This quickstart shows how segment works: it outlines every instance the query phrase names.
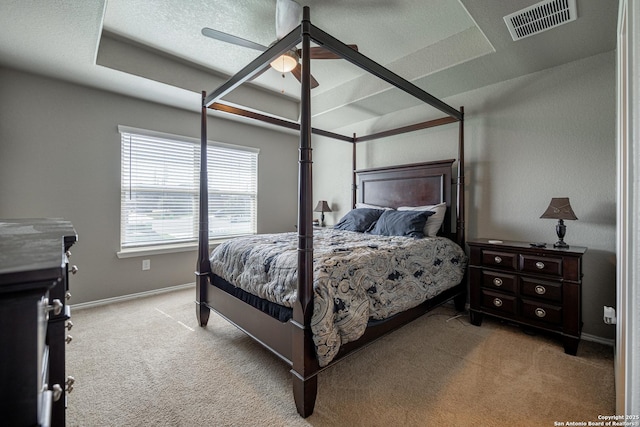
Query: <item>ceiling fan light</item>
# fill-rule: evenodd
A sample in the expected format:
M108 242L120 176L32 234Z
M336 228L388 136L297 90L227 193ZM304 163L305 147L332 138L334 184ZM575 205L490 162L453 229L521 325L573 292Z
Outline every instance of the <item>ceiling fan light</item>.
M278 71L283 73L292 71L298 64L297 58L290 52L285 52L285 53L270 63L271 67Z

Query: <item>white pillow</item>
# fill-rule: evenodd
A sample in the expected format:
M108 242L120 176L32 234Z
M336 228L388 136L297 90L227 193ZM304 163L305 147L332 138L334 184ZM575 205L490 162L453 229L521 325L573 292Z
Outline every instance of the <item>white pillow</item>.
M443 223L446 211L446 202L438 204L429 206L407 207L400 207L396 209L399 211L431 211L435 212L434 214L429 216L425 225L424 234L428 237L436 237Z
M366 208L384 210L393 210L393 208L387 207L382 207L380 206L363 203L356 203L356 208Z

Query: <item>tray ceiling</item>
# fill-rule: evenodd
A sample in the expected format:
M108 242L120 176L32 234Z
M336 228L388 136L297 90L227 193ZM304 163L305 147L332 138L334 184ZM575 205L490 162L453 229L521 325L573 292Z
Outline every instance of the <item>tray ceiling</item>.
M4 0L0 6L0 65L28 71L183 108L198 110L201 89L210 91L257 56L260 52L204 37L200 32L203 27L210 27L265 45L275 40L275 0L208 0L181 2L170 0L94 0L51 2L26 2L19 0ZM484 86L615 49L617 12L617 1L576 0L578 19L567 24L514 42L503 20L504 16L538 3L530 0L350 0L299 0L300 4L310 7L312 23L343 42L357 44L360 52L436 96L443 98ZM311 71L320 84L312 93L315 120L324 128L338 128L344 125L382 115L381 105L392 105L394 110L413 107L412 100L390 94L387 86L342 60L313 60ZM238 95L233 102L248 103L263 97L261 108L272 105L273 113L288 117L296 116L299 83L290 75L283 76L271 68L255 80L245 92Z

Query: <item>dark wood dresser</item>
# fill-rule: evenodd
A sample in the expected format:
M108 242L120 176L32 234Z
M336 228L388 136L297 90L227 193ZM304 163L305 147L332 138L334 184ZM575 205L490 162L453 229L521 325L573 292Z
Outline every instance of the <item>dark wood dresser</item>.
M77 271L76 267L69 267L70 248L77 240L76 232L70 222L60 219L0 219L0 339L0 377L2 385L0 393L0 424L4 426L65 426L66 395L73 388L73 378L65 375L65 346L72 338L65 333L71 328L70 315L68 274Z
M564 351L575 356L580 339L582 324L582 257L588 248L575 246L564 249L554 248L551 244L544 248L532 247L529 243L508 241L500 243L491 243L486 238L467 242L470 248L469 271L470 299L470 322L480 327L485 314L513 321L519 324L560 334L563 338Z

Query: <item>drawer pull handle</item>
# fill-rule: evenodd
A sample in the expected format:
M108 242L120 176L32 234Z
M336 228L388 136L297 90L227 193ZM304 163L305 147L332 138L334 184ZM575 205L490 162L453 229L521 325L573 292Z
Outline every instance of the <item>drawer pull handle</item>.
M75 275L78 271L79 270L77 266L75 265L71 266L71 270L70 268L71 273Z
M68 320L65 325L65 327L69 332L72 328L73 326L73 323L69 320Z
M73 385L75 382L75 378L72 376L68 376L66 381L65 384L65 391L66 389L67 393L71 393L73 390Z
M52 386L53 396L53 401L56 402L61 398L64 390L62 388L59 384L55 384Z
M68 290L65 294L65 298L68 302L70 300L72 296L70 292Z
M63 304L59 299L55 299L53 300L51 305L48 304L48 300L45 299L46 309L45 307L46 312L53 312L54 315L58 315L62 312Z
M500 264L502 262L502 258L499 256L495 256L494 261L496 262L494 263Z
M544 286L538 285L536 286L535 287L535 292L539 295L544 295L546 292L546 288Z
M537 261L535 265L536 267L537 268L541 270L545 268L545 264L544 263L539 261L538 263Z
M540 318L544 318L546 315L546 311L544 309L540 308L536 308L535 311L536 316Z
M496 298L493 300L493 304L497 307L501 307L503 304L502 300L500 298Z
M503 283L502 279L498 278L494 278L493 280L493 284L498 287L500 287Z
M71 335L67 335L65 339L65 341L68 345L69 344L72 342L73 338Z

